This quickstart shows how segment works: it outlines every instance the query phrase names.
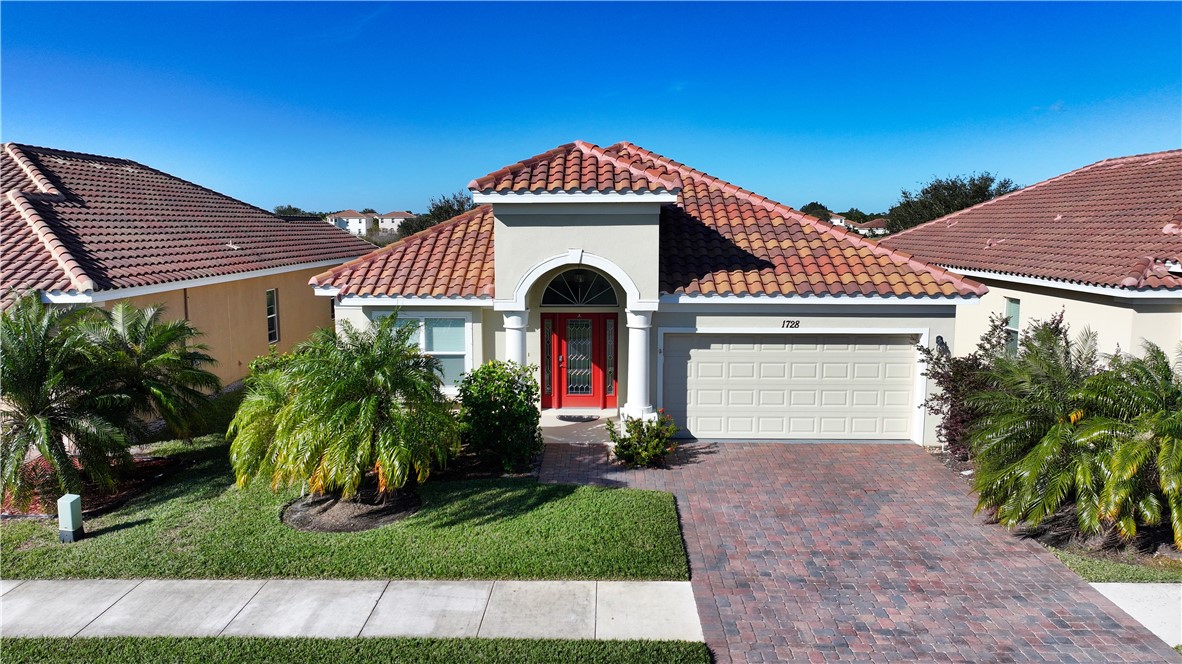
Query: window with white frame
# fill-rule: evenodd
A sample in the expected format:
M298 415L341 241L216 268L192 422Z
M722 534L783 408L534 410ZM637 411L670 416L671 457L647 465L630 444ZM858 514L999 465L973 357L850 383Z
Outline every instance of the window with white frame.
M274 344L278 342L280 336L277 289L268 289L266 292L266 314L268 341L269 344Z
M401 312L397 325L412 325L417 327L412 339L424 354L432 356L439 360L441 365L443 385L450 392L454 390L463 374L471 369L470 316L466 315L428 314L417 314L409 315ZM389 313L374 313L370 318L376 322Z
M1007 352L1012 355L1016 355L1018 350L1020 317L1020 300L1013 298L1005 298L1006 334L1006 344Z

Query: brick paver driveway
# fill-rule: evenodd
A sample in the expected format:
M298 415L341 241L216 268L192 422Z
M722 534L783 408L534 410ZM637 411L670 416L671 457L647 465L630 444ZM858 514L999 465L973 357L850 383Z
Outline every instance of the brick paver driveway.
M852 660L989 662L998 661L1176 662L1176 653L1087 585L1036 543L1018 539L972 515L974 504L964 483L916 445L736 444L685 446L667 470L622 471L606 464L603 445L547 445L541 472L541 481L585 483L667 490L677 495L691 565L693 585L707 640L719 662L814 661Z

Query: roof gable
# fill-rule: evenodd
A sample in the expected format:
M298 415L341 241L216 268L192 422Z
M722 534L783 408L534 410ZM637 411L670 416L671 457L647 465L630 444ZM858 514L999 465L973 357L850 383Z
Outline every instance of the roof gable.
M853 231L833 226L784 205L625 141L603 148L576 141L473 181L470 187L481 192L631 191L655 191L654 187L675 187L678 203L661 206L659 263L661 293L674 296L844 296L867 297L963 297L984 294L984 286L881 245ZM414 297L493 297L493 209L487 205L313 278L313 285L339 289L339 295Z
M881 240L884 245L903 249L941 265L1089 285L1135 290L1182 289L1182 277L1169 273L1168 263L1182 261L1182 149L1104 160L912 228Z
M371 250L373 246L325 223L287 222L264 210L132 161L9 143L0 151L0 182L5 192L0 207L5 259L0 269L5 306L15 294L31 289L72 294L148 286L356 257Z

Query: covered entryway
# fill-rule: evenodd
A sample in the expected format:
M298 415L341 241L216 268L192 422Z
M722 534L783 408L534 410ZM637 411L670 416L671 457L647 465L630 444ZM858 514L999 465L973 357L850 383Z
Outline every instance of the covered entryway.
M558 409L614 409L618 403L618 301L614 287L604 275L590 269L576 268L561 272L550 281L541 298L541 359L542 407Z
M685 435L703 439L761 439L912 440L918 405L916 398L917 358L911 334L888 335L706 334L667 334L663 351L662 403Z

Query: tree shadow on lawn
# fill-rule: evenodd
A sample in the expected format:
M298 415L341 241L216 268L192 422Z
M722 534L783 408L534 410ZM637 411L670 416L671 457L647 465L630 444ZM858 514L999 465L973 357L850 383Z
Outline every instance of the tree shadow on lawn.
M152 522L152 519L145 518L122 522L106 526L93 530L86 531L84 541L123 530L129 529Z
M518 480L500 481L478 480L425 486L420 488L424 502L423 508L412 518L431 528L447 528L461 526L482 526L521 517L550 503L563 500L579 489L579 485L563 484L538 484L532 477Z

